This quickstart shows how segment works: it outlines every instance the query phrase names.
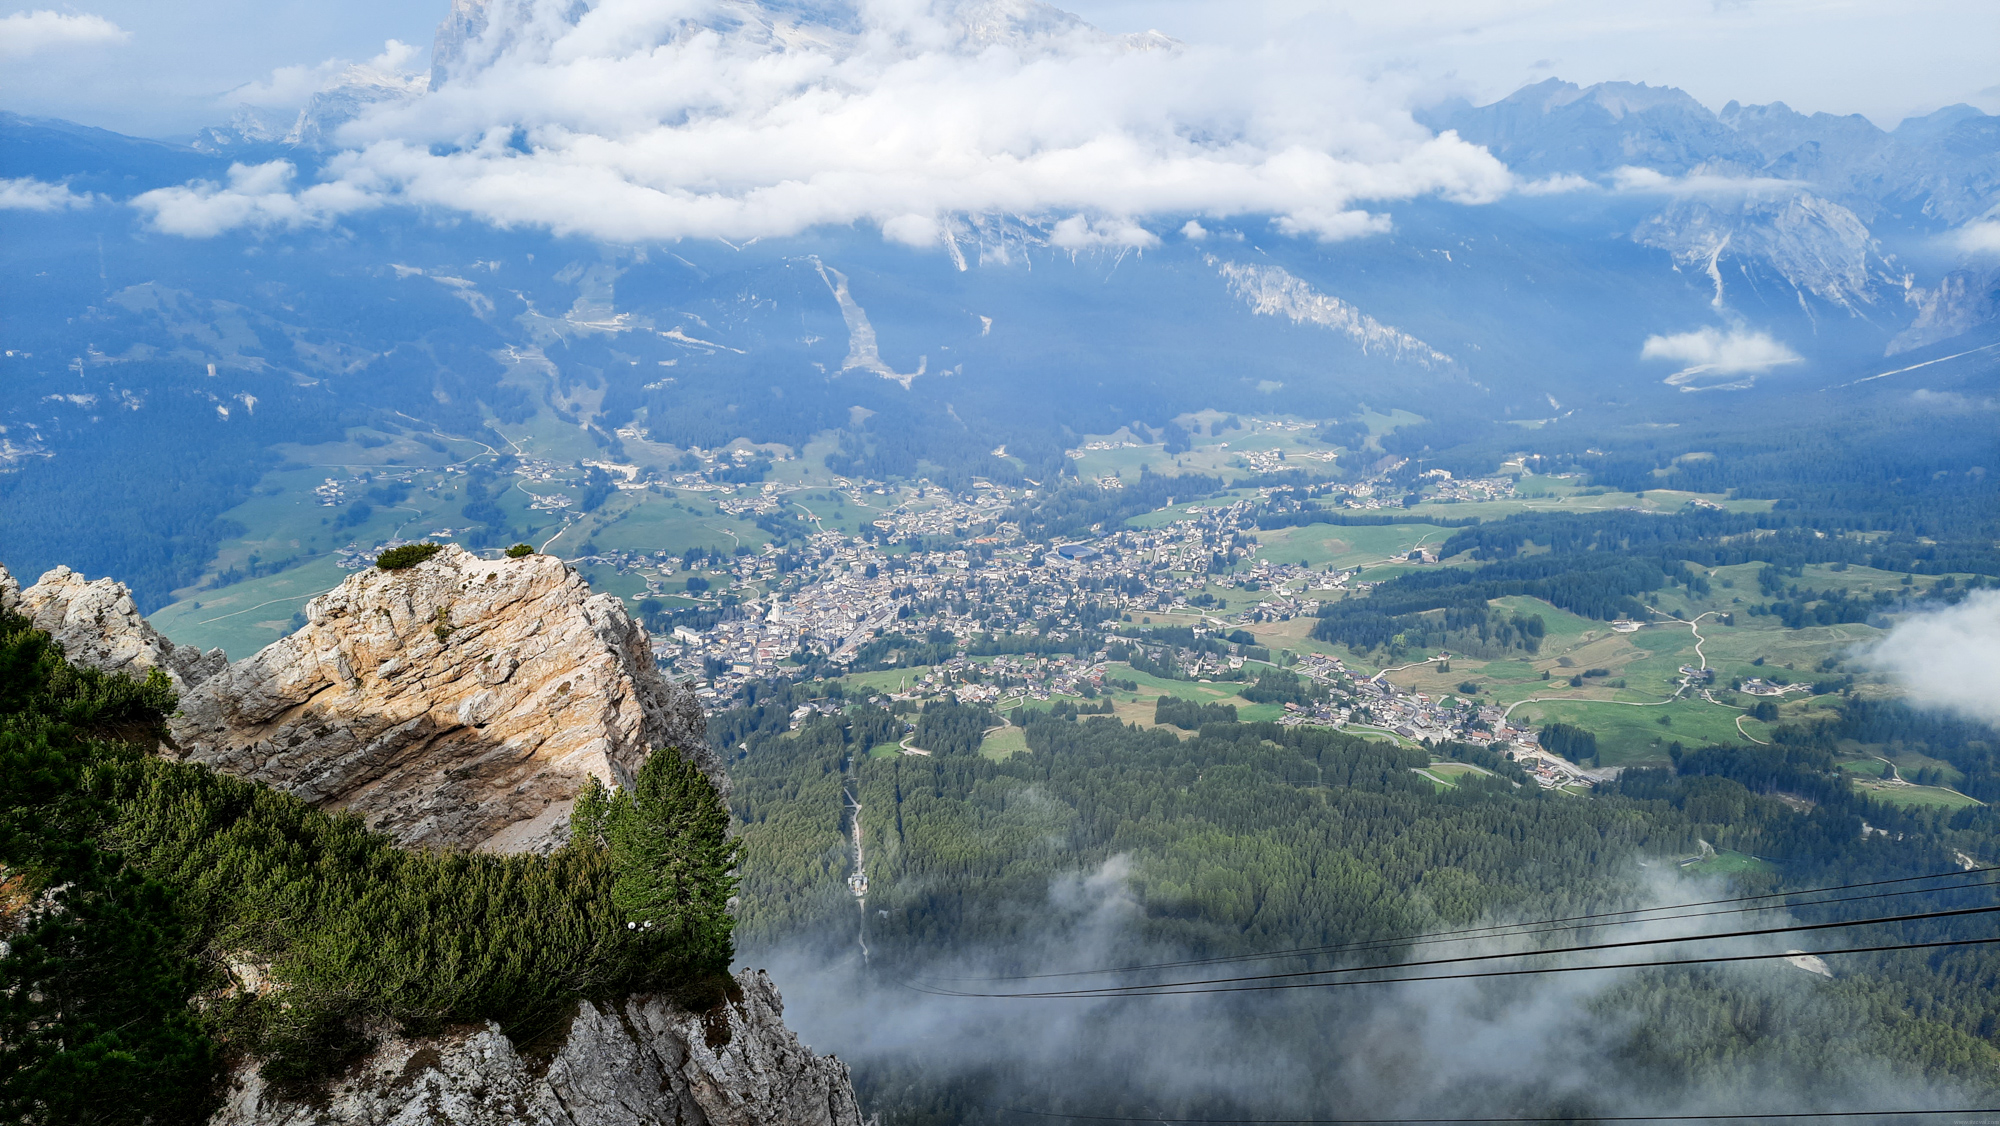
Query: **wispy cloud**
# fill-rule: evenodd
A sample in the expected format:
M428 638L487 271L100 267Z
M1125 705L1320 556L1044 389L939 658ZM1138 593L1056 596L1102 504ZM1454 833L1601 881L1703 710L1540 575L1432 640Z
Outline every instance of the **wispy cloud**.
M1973 221L1958 229L1951 235L1954 246L1963 254L1996 257L2000 257L2000 220L1988 220Z
M75 193L66 184L46 182L31 178L0 179L0 210L51 211L88 206L94 197L88 193Z
M283 160L256 165L231 164L226 185L204 180L149 192L134 198L133 205L149 215L153 227L165 233L201 239L242 227L257 230L322 226L340 216L369 209L380 202L355 186L342 180L295 189L296 167Z
M1941 709L1991 724L2000 725L2000 607L2000 590L1974 591L1956 606L1912 616L1896 625L1889 634L1863 654L1863 661L1894 679L1914 704Z
M297 108L304 105L313 95L346 84L409 86L416 77L407 71L423 52L414 46L390 38L380 54L362 63L343 58L331 58L317 65L298 65L276 69L267 78L244 84L229 92L223 99L228 104L266 108Z
M1738 380L1722 385L1707 384L1703 377L1757 375L1777 367L1802 362L1802 358L1786 345L1765 332L1733 327L1725 332L1710 325L1693 331L1675 334L1649 336L1642 346L1641 359L1674 361L1687 365L1665 378L1664 382L1687 390L1737 388L1748 386L1750 381Z
M1768 177L1725 176L1697 172L1676 176L1637 166L1622 166L1611 173L1610 185L1615 191L1637 194L1657 194L1677 196L1732 196L1785 194L1799 191L1809 186L1802 182Z
M98 15L60 13L50 9L14 13L0 19L0 57L21 57L67 48L119 44L129 40L131 35L113 22Z

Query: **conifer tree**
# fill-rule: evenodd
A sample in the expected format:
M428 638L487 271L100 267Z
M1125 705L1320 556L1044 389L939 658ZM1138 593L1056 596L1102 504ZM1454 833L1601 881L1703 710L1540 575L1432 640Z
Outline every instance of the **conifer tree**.
M630 794L616 794L607 820L611 857L616 876L611 898L628 921L651 933L660 955L691 967L726 971L733 949L729 903L738 881L732 872L739 846L728 836L728 813L715 788L698 767L676 750L664 747L650 755L640 770Z

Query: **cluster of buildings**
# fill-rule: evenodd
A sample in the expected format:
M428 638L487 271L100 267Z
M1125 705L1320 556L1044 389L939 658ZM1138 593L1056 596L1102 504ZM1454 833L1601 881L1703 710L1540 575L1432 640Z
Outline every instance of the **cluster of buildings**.
M574 473L573 468L547 459L530 457L518 458L513 472L522 480L539 483L566 483Z
M686 491L734 491L735 486L712 479L716 473L744 468L759 460L774 462L793 460L793 455L740 445L732 445L710 450L695 448L688 450L681 465L665 479L675 488ZM620 437L640 436L637 430L619 430Z
M659 656L678 674L703 679L704 690L726 699L747 680L782 675L808 653L840 666L866 656L871 665L914 663L893 641L903 636L933 655L942 638L954 652L980 635L1030 634L1054 643L1076 641L1110 621L1139 620L1156 613L1197 615L1209 628L1313 614L1321 605L1317 594L1362 589L1350 573L1261 559L1252 529L1260 497L1190 505L1172 523L1067 542L1028 543L1007 516L1018 501L1032 499L1034 489L1015 491L984 481L957 495L924 485L905 487L838 481L850 505L882 514L866 524L875 533L865 540L830 529L812 532L802 547L737 557L727 573L738 603L719 621L659 639ZM592 559L627 569L671 571L677 559L612 555ZM1218 586L1258 592L1248 605L1232 610L1212 592ZM1061 693L1075 685L1057 670L1029 690ZM766 484L755 496L783 500L776 488ZM1192 653L1182 667L1200 660L1229 667ZM650 573L648 593L661 593Z
M900 503L871 522L887 539L915 540L920 537L965 537L972 529L984 526L992 529L970 542L977 544L998 544L1019 538L1019 527L1002 519L1015 502L1014 495L1003 486L984 481L976 481L972 489L962 496L955 496L946 491L922 487L915 489L909 501ZM843 479L840 484L855 503L868 504L870 496L894 496L894 490L878 484L858 487ZM1025 499L1035 496L1033 488L1020 493Z
M1278 722L1290 725L1307 724L1382 729L1407 738L1437 742L1454 741L1508 753L1543 787L1596 786L1599 777L1541 748L1536 729L1511 725L1506 710L1490 704L1474 707L1467 702L1398 688L1379 673L1370 676L1353 673L1336 657L1307 653L1293 670L1330 687L1327 700L1306 705L1287 705L1287 715Z
M1438 468L1425 471L1418 478L1432 490L1426 499L1446 502L1469 501L1489 501L1509 498L1515 495L1516 481L1511 477L1491 477L1456 480L1448 470Z
M648 484L630 473L612 473L619 487L719 491L721 511L742 517L796 514L805 540L707 563L708 591L684 592L676 574L682 560L666 553L602 553L587 560L645 579L645 598L686 594L700 613L680 615L673 628L656 631L655 656L676 675L698 681L702 694L725 701L750 680L784 676L806 665L863 668L928 666L935 683L915 686L983 700L993 689L1043 699L1101 681L1102 669L1075 658L960 658L982 636L1036 636L1042 649L1092 645L1112 626L1163 614L1218 635L1234 625L1312 615L1326 598L1367 589L1351 573L1259 558L1254 519L1267 498L1254 495L1185 505L1161 526L1092 533L1073 542L1028 542L1010 515L1038 492L980 480L961 490L836 478L841 523L851 528L860 516L860 536L839 531L826 507L801 496L801 486L762 482L733 486L712 481L713 472L769 455L739 447L693 452L702 469ZM1419 732L1442 733L1447 719L1432 706L1418 713L1384 687L1381 720ZM1188 652L1178 664L1197 676L1241 674L1242 657ZM522 476L539 480L569 474L553 463L525 460ZM1348 504L1368 507L1375 487L1365 482L1348 489ZM1139 445L1115 439L1088 443L1072 455ZM1436 487L1486 488L1485 483L1438 480Z

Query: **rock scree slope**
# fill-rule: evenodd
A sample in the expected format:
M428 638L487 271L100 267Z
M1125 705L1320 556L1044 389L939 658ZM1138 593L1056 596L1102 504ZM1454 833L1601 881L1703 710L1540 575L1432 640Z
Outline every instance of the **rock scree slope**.
M590 774L610 785L628 785L650 749L670 746L694 758L726 796L728 779L705 743L705 720L692 694L665 681L654 665L648 637L613 595L593 595L581 577L554 556L488 560L447 545L435 557L404 570L365 569L307 604L305 627L206 679L185 694L170 731L179 754L238 776L268 783L324 807L352 810L402 844L510 852L547 850L561 842L574 795Z

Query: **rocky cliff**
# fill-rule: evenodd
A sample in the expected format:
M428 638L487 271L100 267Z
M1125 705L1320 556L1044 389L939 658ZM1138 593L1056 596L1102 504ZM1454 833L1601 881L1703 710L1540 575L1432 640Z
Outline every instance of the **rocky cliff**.
M0 606L30 617L35 627L50 634L73 662L142 678L152 669L159 668L183 694L227 665L226 657L219 648L204 654L195 646L179 646L157 632L139 612L127 588L108 577L89 582L68 567L56 567L23 592L6 569L0 567Z
M28 615L78 663L137 676L159 667L183 690L169 751L362 815L406 844L513 851L545 848L558 839L574 794L587 776L627 782L652 747L681 747L725 788L720 765L705 748L705 719L691 695L663 681L652 664L649 639L614 597L593 595L575 573L551 556L491 561L450 546L409 570L361 572L308 604L306 628L235 665L166 640L142 617L123 585L57 568L25 591L0 567L0 607ZM524 1126L862 1126L845 1064L811 1053L785 1025L778 991L763 971L744 971L727 1001L699 1013L652 994L579 1005L566 1027L532 1045L517 1045L492 1024L409 1038L385 1029L370 1054L309 1099L288 1098L262 1081L257 1059L238 1061L211 1126L412 1126L435 1123ZM262 971L235 974L239 991L272 988Z
M450 1123L460 1126L860 1126L861 1118L844 1063L807 1051L783 1024L781 1002L767 975L749 970L738 976L739 993L711 1013L689 1013L658 997L631 997L615 1004L583 1004L552 1054L523 1053L492 1025L425 1038L388 1040L313 1103L276 1098L250 1065L231 1077L228 1101L210 1126L320 1126L327 1123L408 1126Z
M587 776L625 785L651 748L671 745L696 758L726 794L727 779L705 745L705 721L692 695L667 683L655 669L647 636L612 595L592 595L581 577L553 556L485 560L449 545L434 558L400 571L363 570L306 606L306 627L206 679L184 695L171 731L180 754L239 776L263 781L323 806L353 810L403 844L523 851L553 847L566 826L571 800Z

